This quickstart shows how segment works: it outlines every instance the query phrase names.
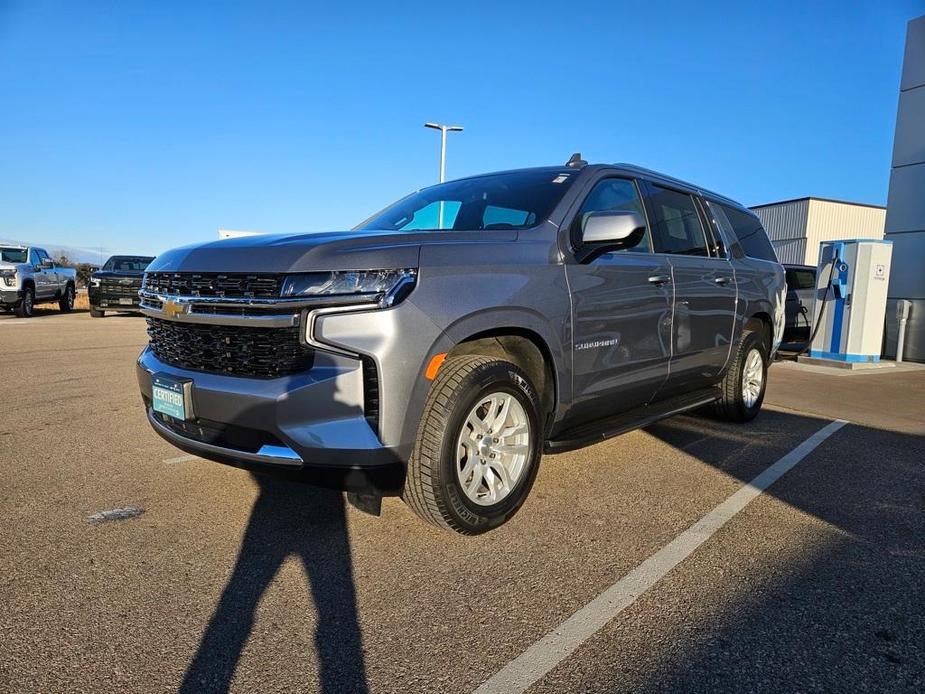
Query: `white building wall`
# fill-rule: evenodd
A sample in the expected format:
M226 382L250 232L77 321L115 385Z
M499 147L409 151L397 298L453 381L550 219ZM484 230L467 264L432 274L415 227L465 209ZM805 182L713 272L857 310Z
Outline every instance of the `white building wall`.
M846 239L882 239L884 234L886 210L881 208L822 200L810 199L806 232L806 247L805 264L814 265L818 263L819 244L823 241Z
M883 239L886 212L884 208L810 198L757 207L752 210L758 215L771 240L781 263L817 265L820 241L864 238L871 239Z

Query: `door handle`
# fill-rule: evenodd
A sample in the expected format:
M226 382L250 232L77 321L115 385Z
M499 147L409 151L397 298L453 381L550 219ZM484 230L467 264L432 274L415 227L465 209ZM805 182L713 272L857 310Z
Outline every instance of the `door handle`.
M730 282L730 278L726 277L718 277L714 279L714 282L718 285L724 286Z
M661 285L669 283L671 280L670 276L666 275L654 275L648 277L648 282L657 285Z

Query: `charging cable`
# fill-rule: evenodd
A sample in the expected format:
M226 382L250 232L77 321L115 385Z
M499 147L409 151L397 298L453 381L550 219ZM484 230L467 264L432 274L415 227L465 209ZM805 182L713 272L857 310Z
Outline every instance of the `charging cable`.
M822 304L815 324L807 342L800 350L793 354L785 357L781 357L781 360L795 361L809 350L814 340L821 325L825 312L825 306L829 299L829 292L832 288L832 283L836 266L839 264L840 259L836 251L832 261L825 291L822 300Z

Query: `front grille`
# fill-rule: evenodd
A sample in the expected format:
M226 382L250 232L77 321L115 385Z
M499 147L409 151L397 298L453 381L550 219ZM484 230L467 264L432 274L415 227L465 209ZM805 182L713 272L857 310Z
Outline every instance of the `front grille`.
M136 299L138 298L138 292L141 287L141 279L140 276L137 280L133 279L128 283L123 283L123 281L118 279L109 279L103 278L100 283L100 294L105 298L113 298L130 297Z
M278 274L185 273L152 272L146 274L145 290L157 293L190 296L240 298L280 298L283 276Z
M311 369L314 352L300 343L299 328L258 328L177 322L148 317L147 321L151 348L157 358L166 363L180 368L252 378L277 378Z

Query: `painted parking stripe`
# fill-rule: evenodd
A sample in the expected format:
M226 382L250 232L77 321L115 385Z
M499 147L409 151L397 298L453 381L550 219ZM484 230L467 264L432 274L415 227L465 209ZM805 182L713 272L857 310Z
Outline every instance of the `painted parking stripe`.
M825 426L742 487L667 545L643 562L589 603L576 612L481 685L474 694L507 694L523 692L549 672L656 583L672 569L682 562L732 518L833 434L848 422L836 419Z

